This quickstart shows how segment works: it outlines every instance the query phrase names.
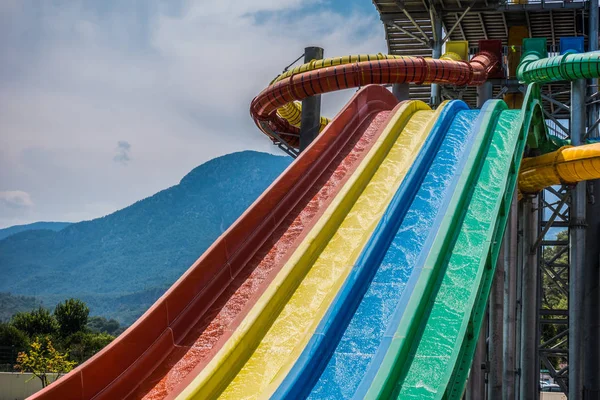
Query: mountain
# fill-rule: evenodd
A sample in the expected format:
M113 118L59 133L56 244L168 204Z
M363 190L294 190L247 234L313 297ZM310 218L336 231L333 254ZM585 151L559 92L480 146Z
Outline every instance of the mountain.
M31 230L44 230L59 231L72 224L68 222L36 222L31 224L21 225L17 225L2 229L0 229L0 240L12 235L18 233Z
M42 303L37 299L32 297L11 295L11 293L0 293L0 322L5 322L9 320L15 314L19 312L30 311L38 308Z
M89 305L92 314L116 319L121 323L130 324L150 306L268 186L291 162L290 158L249 151L222 156L207 162L191 171L176 185L103 218L72 224L57 232L49 230L33 230L14 234L0 241L0 292L10 292L15 295L35 296L51 307L69 297L81 298Z

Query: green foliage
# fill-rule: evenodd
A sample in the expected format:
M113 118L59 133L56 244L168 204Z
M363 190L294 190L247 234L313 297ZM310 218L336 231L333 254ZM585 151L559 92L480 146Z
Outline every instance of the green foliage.
M105 333L93 333L80 331L68 337L65 341L65 346L69 349L70 357L80 363L83 362L98 352L111 342L116 337Z
M125 329L124 327L120 326L119 322L113 319L107 319L104 317L94 316L90 317L88 322L87 327L91 332L96 333L106 333L113 336L117 336L122 333Z
M54 315L58 322L60 327L60 334L64 337L66 337L77 332L84 330L88 321L89 309L85 303L77 299L70 298L64 302L57 305L54 312Z
M0 241L0 291L24 294L34 294L48 305L54 305L66 298L73 297L86 301L92 315L102 315L128 325L138 317L224 232L290 163L291 159L258 152L245 151L220 157L195 168L176 185L103 218L72 224L57 232L46 230L33 230L16 234Z
M41 305L41 301L33 297L22 296L14 295L10 293L0 293L0 322L5 322L9 321L11 317L15 314L19 312L29 311L39 307Z
M25 333L31 338L32 338L38 335L51 335L58 332L59 326L55 317L46 309L40 306L38 309L30 312L23 312L15 314L11 319L10 323L16 328Z
M4 350L0 352L0 364L15 364L18 353L24 351L28 348L30 341L27 335L12 325L7 323L0 323L0 346Z
M30 345L28 352L20 352L17 358L17 365L14 367L21 372L30 372L41 380L42 387L45 387L52 382L51 375L56 374L54 380L58 379L62 374L67 373L72 370L77 363L73 361L68 360L68 353L61 353L55 349L50 339L46 339L45 342L37 339Z

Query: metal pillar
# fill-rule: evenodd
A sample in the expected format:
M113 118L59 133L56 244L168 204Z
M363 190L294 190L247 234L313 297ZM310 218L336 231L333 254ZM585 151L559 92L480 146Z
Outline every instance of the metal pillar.
M588 201L586 214L588 226L586 234L586 241L584 293L584 340L584 398L588 400L600 400L600 283L600 249L598 245L598 239L600 235L600 180L588 181ZM598 50L599 0L591 0L589 11L589 51ZM598 118L598 104L593 104L588 107L588 127L592 127ZM593 95L598 89L598 80L594 79L590 81L590 89L588 95ZM599 137L597 128L587 133L592 137Z
M432 21L432 29L436 31L434 35L435 40L432 40L432 58L437 59L441 58L442 46L442 18L434 18ZM432 107L438 106L441 102L441 89L440 85L436 84L431 84L431 98L430 102Z
M409 100L410 98L409 88L409 84L407 83L403 83L405 84L393 84L392 87L392 92L398 101Z
M570 241L569 299L569 400L579 400L583 398L583 361L584 347L583 336L584 316L583 312L585 271L584 266L585 255L586 197L586 182L580 182L571 190L570 225L569 229ZM573 145L580 145L585 132L585 104L586 80L572 81L571 100L571 141Z
M489 319L488 352L488 380L487 384L488 394L488 400L498 400L502 399L502 389L503 381L502 377L503 369L503 311L505 267L505 258L507 243L503 242L500 253L492 286L489 301Z
M502 400L515 400L516 390L515 376L516 372L516 313L517 307L516 303L517 289L516 285L517 279L517 231L518 205L517 194L515 193L511 207L503 242L502 257L504 273L503 334L502 332L503 342L502 389Z
M482 85L477 87L477 108L482 108L482 107L485 102L493 97L493 90L492 83L490 82L486 82Z
M485 400L485 391L486 355L486 343L488 319L486 315L484 319L478 340L469 377L467 384L466 396L466 400Z
M539 386L538 337L537 316L538 300L537 302L538 282L538 248L533 246L538 236L538 196L524 199L523 206L523 249L522 294L521 321L520 366L521 377L520 382L520 400L536 400L539 395Z
M320 126L321 94L305 98L302 102L302 109L300 133L300 151L302 151L308 147L317 136L319 132ZM306 47L304 54L304 62L307 63L313 60L323 59L324 50L319 47Z

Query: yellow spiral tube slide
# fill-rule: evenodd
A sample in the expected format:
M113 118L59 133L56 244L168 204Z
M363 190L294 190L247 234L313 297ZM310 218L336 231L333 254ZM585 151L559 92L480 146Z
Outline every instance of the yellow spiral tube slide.
M600 143L595 143L576 147L570 146L566 146L562 147L556 151L536 157L527 158L523 160L519 177L519 189L521 193L528 194L536 193L542 190L546 187L562 184L573 184L580 181L600 179Z
M362 54L328 58L320 60L313 60L307 63L300 65L281 74L274 79L270 84L271 85L281 80L291 76L309 71L316 70L328 67L353 63L376 60L399 59L403 57L401 56L378 53L379 54ZM291 102L278 109L277 114L282 118L286 120L293 126L299 128L301 123L301 102ZM443 55L440 59L458 61L464 61L458 53L449 51ZM320 117L320 131L322 131L331 119L324 117Z

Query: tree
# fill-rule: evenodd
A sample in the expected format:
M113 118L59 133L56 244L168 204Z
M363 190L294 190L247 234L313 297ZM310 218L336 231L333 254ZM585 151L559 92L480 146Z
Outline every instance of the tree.
M104 317L97 316L93 316L89 318L87 326L88 329L95 333L106 333L113 336L117 336L124 331L125 328L120 326L119 322L113 319L107 319Z
M0 347L6 347L8 351L0 353L0 364L11 364L15 363L18 352L26 350L29 345L29 339L26 334L10 324L6 323L0 323Z
M77 360L80 364L107 346L115 337L105 333L77 332L66 339L65 344L70 351L69 353L72 359Z
M60 326L60 330L61 336L66 337L74 333L85 330L86 325L88 321L89 309L83 301L71 298L64 302L57 304L54 314Z
M54 348L50 339L46 338L46 342L44 346L37 337L34 342L30 345L29 351L25 352L20 352L17 358L17 365L14 367L21 372L31 372L34 377L38 377L41 381L42 387L46 387L50 383L58 379L62 374L67 373L72 370L77 363L73 361L69 361L67 353L62 354ZM56 374L53 381L48 374Z
M27 334L31 338L32 338L38 335L50 335L56 333L59 327L58 323L54 316L46 309L40 306L38 309L30 312L21 312L14 315L13 316L10 323L19 330Z

